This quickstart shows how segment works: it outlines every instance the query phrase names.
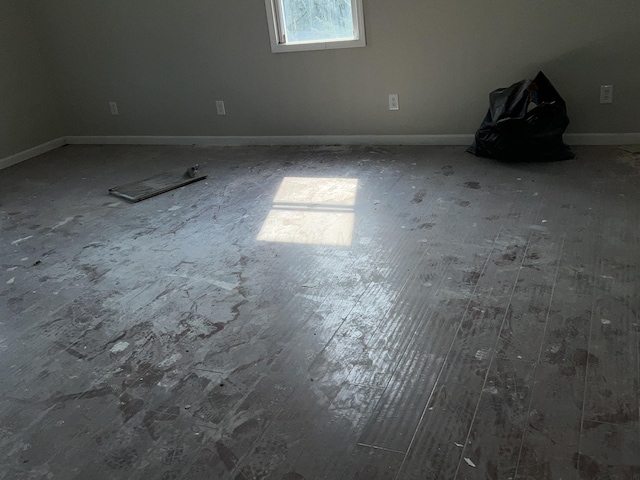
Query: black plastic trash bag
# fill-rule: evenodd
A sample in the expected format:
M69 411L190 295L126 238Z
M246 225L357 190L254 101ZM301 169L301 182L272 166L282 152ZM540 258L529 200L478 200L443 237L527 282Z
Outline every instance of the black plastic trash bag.
M540 71L533 81L524 80L509 87L496 90L490 93L490 108L475 136L475 141L467 151L478 156L507 161L526 161L537 160L546 161L571 159L575 157L569 146L563 143L562 136L569 123L565 102L544 74Z

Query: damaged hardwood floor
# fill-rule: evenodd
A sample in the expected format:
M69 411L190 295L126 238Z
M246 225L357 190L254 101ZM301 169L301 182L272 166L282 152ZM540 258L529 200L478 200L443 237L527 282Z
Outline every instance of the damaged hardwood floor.
M307 479L640 479L639 360L639 254L640 156L636 147L578 147L576 160L539 164L502 164L469 156L462 147L247 147L225 148L109 146L67 146L0 172L0 480L45 479ZM135 204L107 195L110 187L198 163L209 179Z

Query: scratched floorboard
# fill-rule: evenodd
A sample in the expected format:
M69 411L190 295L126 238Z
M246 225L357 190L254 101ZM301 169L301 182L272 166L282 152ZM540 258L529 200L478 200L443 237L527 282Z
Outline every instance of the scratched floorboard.
M568 162L502 164L472 157L459 147L259 147L67 146L0 172L0 479L287 479L640 479L640 268L639 264L640 156L617 147L578 147L578 158ZM302 227L288 225L279 241L257 240L269 213L285 207L311 214L353 213L352 241L336 246L300 242ZM108 195L108 187L198 162L209 179L133 205ZM317 196L340 190L330 179L358 179L354 205L273 205L284 177L319 177Z

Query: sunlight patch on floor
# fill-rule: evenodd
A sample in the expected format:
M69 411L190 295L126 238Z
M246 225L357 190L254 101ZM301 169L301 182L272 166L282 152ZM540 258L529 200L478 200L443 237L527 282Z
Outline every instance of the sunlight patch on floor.
M352 241L355 221L353 209L355 204L358 180L351 178L321 178L285 177L275 197L273 207L267 217L257 238L260 241L338 246L350 246Z

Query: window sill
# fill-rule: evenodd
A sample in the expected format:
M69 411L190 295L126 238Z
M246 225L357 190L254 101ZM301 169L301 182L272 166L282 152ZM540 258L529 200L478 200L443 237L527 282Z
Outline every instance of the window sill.
M279 53L320 50L337 49L352 48L365 47L366 43L365 38L353 40L343 40L324 42L302 42L298 43L276 44L272 43L271 48L273 53Z

